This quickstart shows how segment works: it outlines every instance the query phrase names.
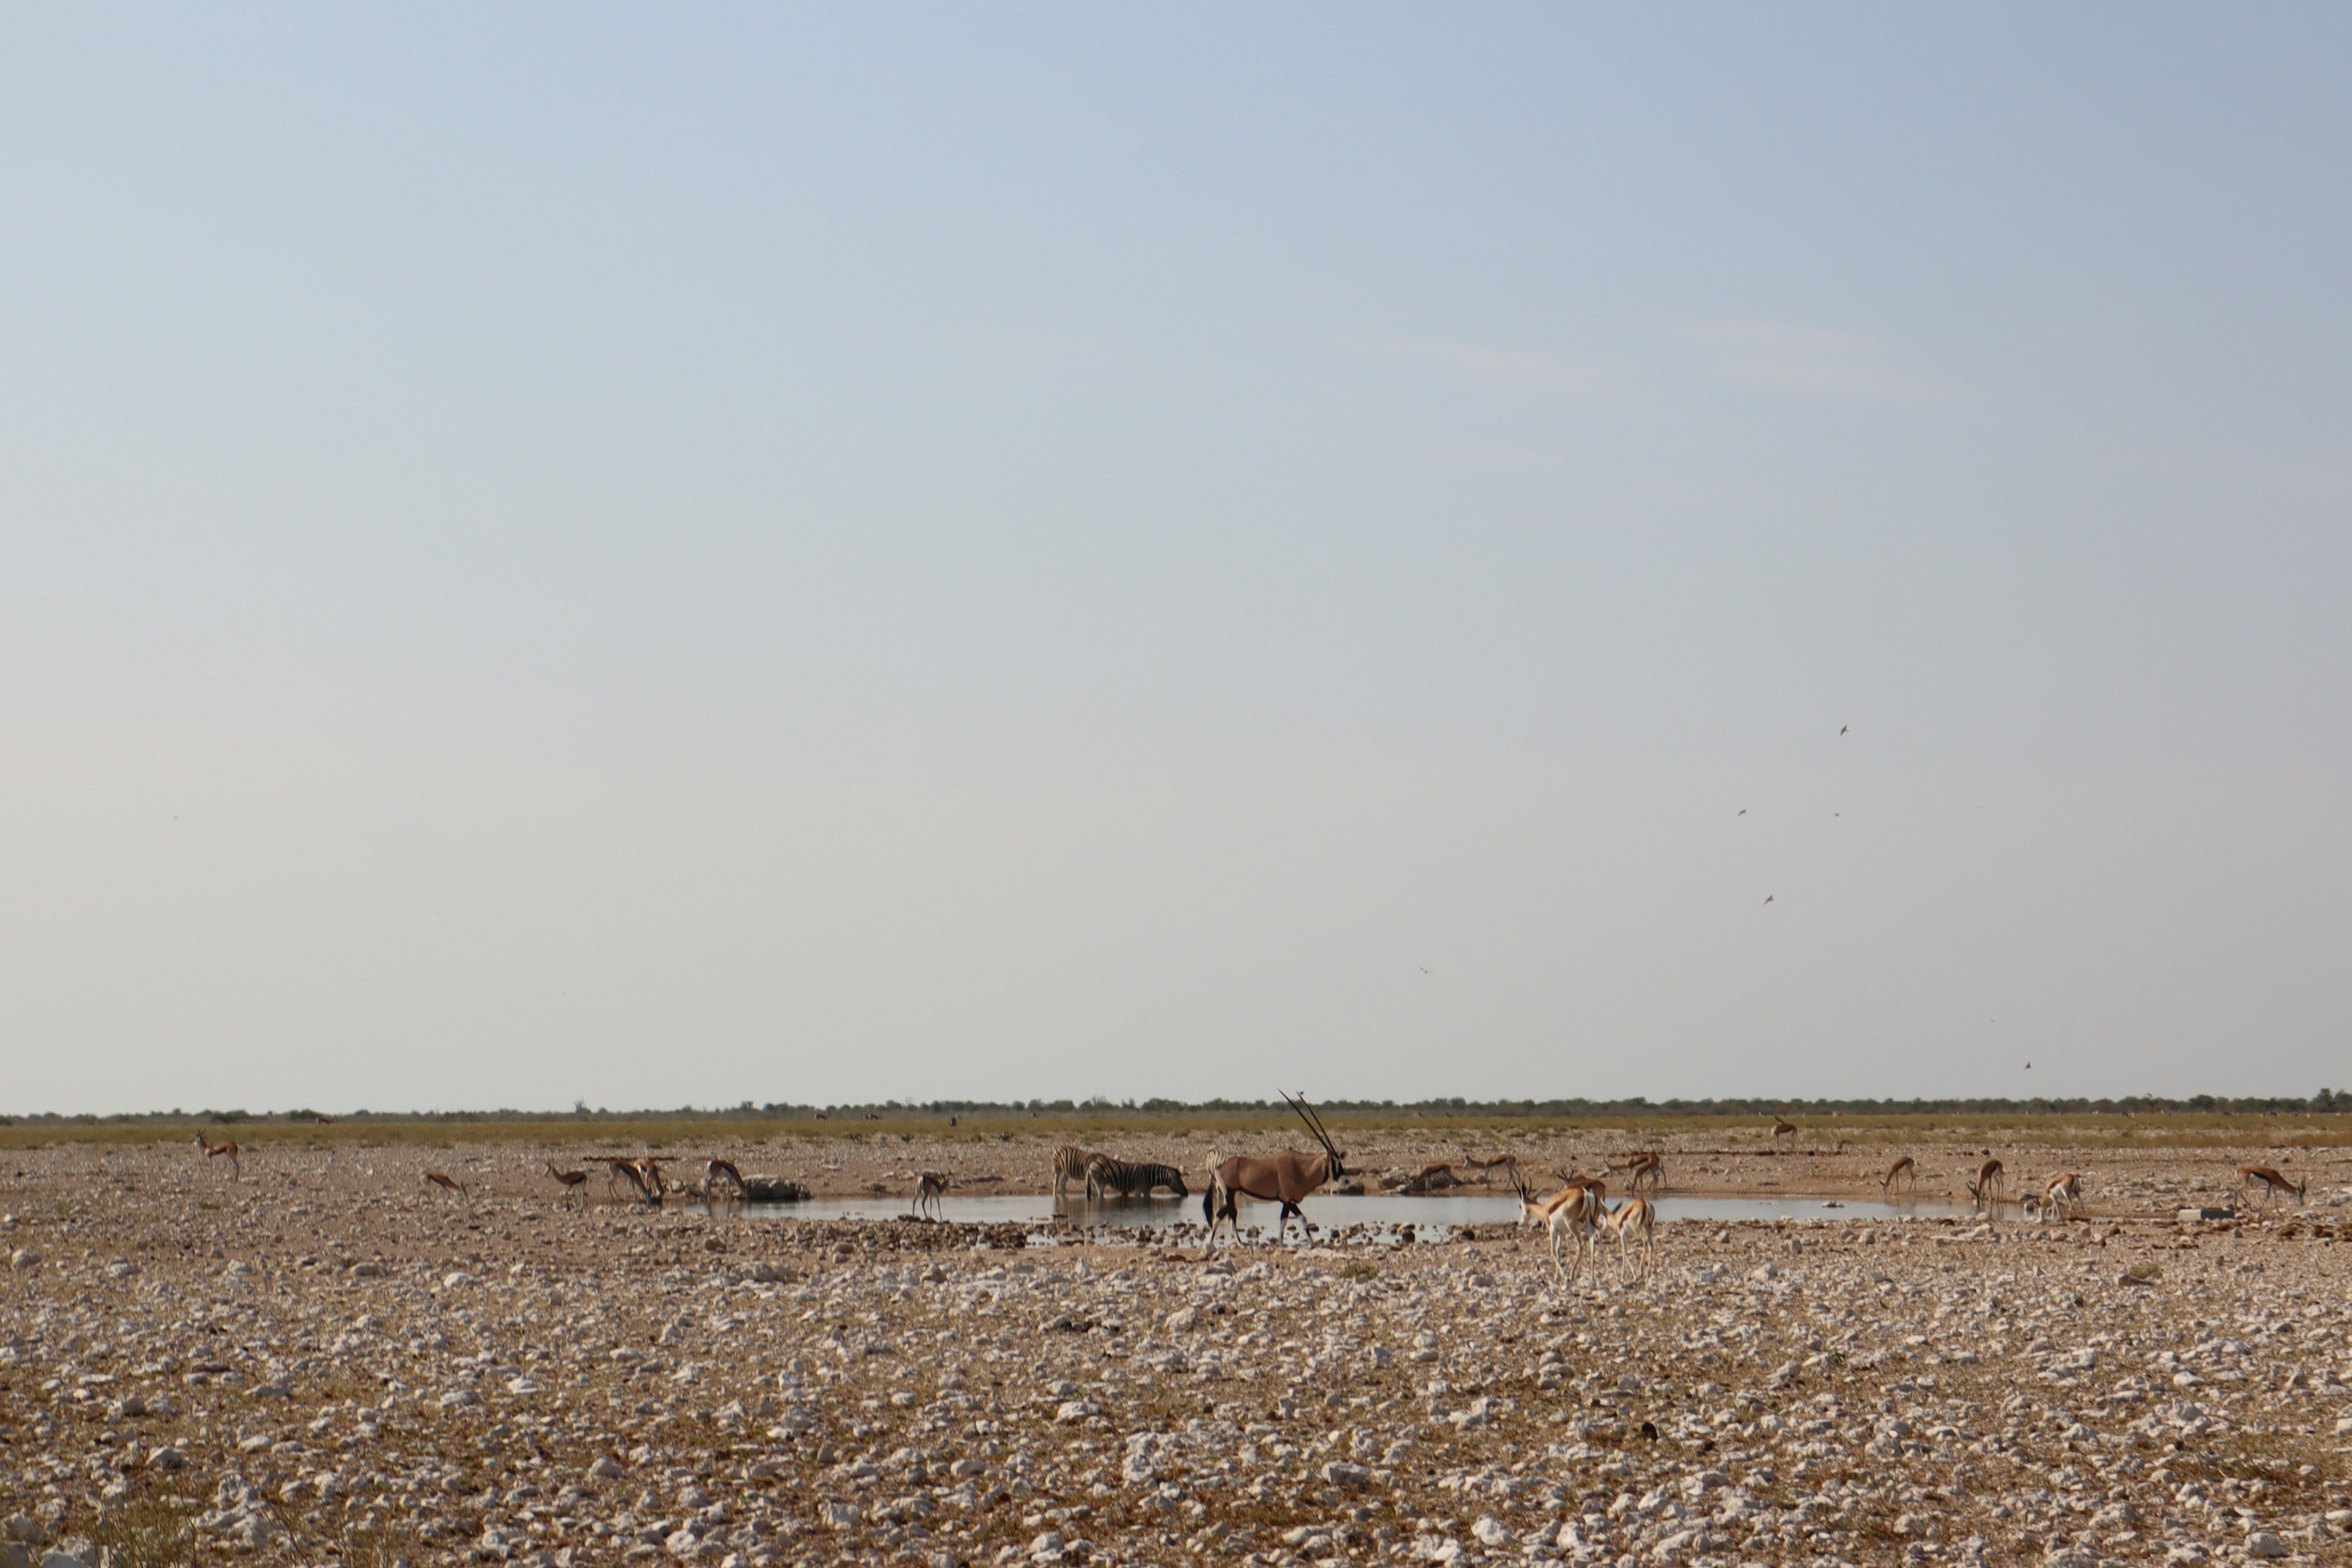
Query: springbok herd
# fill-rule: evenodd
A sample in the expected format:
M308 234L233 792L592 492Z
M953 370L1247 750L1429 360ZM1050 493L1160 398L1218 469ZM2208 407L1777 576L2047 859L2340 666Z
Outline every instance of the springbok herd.
M2248 1178L2210 1154L2071 1150L2081 1177L2048 1225L2019 1225L1979 1148L1918 1147L1910 1173L1934 1218L1882 1209L1904 1184L1886 1161L1791 1150L1617 1149L1578 1187L1566 1145L1522 1140L1502 1155L1357 1133L1347 1149L1301 1104L1302 1151L1216 1152L1137 1137L1115 1163L1174 1171L1205 1230L1241 1195L1318 1210L1334 1190L1403 1191L1438 1162L1473 1174L1544 1228L1483 1226L1444 1245L1357 1246L1328 1212L1305 1244L1204 1249L1149 1233L1060 1231L1048 1247L956 1221L958 1194L1048 1174L1051 1145L959 1140L731 1145L667 1163L710 1194L713 1159L838 1196L895 1195L898 1219L772 1224L737 1203L651 1203L623 1176L525 1146L241 1150L68 1145L11 1152L0 1182L0 1562L340 1564L1679 1564L2342 1562L2352 1549L2352 1278L2334 1151L2244 1156ZM1832 1194L1806 1223L1631 1225L1643 1205L1776 1188ZM1580 1268L1598 1247L1618 1254L1618 1270Z

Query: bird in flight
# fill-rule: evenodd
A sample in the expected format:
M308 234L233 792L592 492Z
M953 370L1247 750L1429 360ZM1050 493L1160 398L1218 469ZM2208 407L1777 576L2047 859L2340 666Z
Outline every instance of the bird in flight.
M2025 1063L2025 1070L2031 1070L2032 1065L2030 1061Z
M1773 895L1768 895L1767 899L1763 901L1769 905L1775 901Z
M1426 966L1421 966L1421 972L1426 974L1430 973Z
M1848 731L1851 726L1842 726L1839 732L1841 737L1844 736Z
M1748 814L1748 808L1742 808L1736 814L1738 816L1745 816Z

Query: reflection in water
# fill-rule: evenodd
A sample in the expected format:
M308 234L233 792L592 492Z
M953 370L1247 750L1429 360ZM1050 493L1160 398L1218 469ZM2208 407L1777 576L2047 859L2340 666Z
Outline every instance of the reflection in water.
M1199 1199L1055 1200L1048 1195L959 1196L951 1191L945 1200L945 1219L964 1224L1163 1230L1201 1225ZM1319 1231L1359 1226L1382 1231L1411 1225L1418 1239L1442 1239L1459 1226L1508 1224L1517 1220L1517 1199L1503 1195L1332 1195L1307 1198L1304 1206ZM1767 1197L1666 1197L1657 1200L1660 1223L1922 1218L1966 1214L1966 1206L1939 1201L1894 1202L1843 1196L1788 1194ZM794 1205L751 1205L748 1213L757 1218L816 1220L906 1218L911 1215L911 1200L903 1198L818 1198ZM1243 1200L1244 1218L1255 1211L1269 1231L1277 1205Z

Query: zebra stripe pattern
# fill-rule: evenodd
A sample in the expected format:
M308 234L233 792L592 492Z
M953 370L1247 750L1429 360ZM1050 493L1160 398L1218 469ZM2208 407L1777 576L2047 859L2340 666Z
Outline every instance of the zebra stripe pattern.
M1181 1172L1174 1166L1157 1163L1129 1163L1106 1155L1097 1155L1086 1171L1087 1192L1090 1198L1098 1194L1120 1196L1149 1196L1156 1188L1166 1186L1180 1199L1190 1194Z
M1065 1196L1071 1181L1085 1182L1090 1163L1103 1156L1073 1145L1057 1148L1054 1157L1053 1193L1055 1197Z

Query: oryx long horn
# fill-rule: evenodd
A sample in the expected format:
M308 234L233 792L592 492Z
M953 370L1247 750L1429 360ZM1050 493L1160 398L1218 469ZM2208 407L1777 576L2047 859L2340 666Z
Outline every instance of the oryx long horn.
M1298 1110L1325 1150L1336 1159L1339 1154L1318 1116L1307 1102L1305 1094L1302 1090L1292 1103Z

